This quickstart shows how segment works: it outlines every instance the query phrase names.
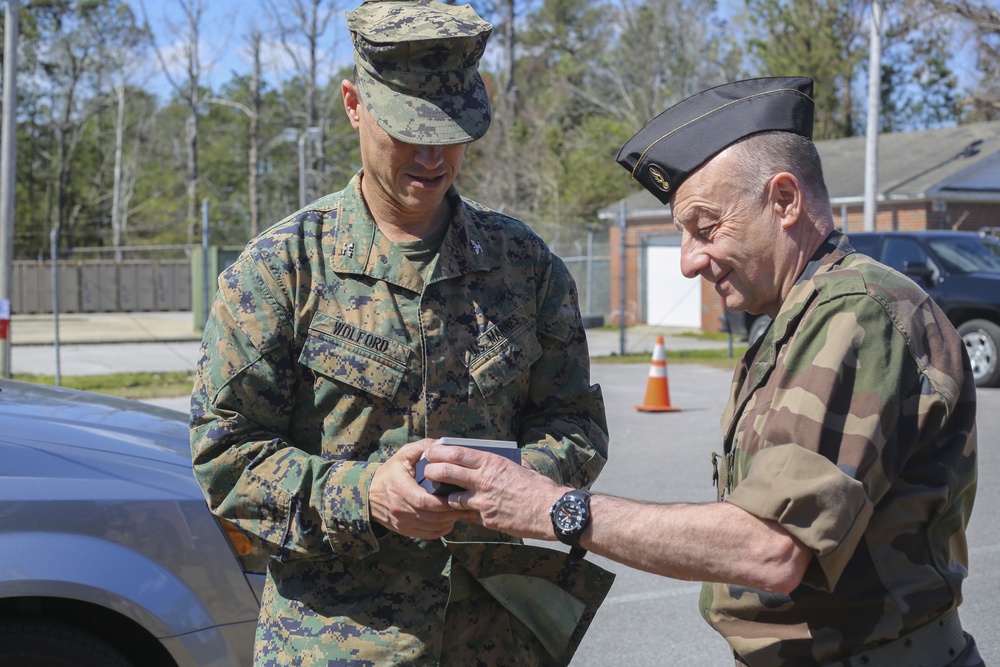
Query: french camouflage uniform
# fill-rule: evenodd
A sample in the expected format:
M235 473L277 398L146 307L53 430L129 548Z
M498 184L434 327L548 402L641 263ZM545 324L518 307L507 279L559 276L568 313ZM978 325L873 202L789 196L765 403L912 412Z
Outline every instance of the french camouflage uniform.
M945 651L937 664L982 665L972 638L962 633L956 614L968 560L965 532L976 490L977 458L975 423L976 391L963 343L940 309L908 278L852 250L846 237L835 231L808 264L765 336L748 351L735 373L729 405L722 419L725 454L716 467L721 498L762 519L776 521L815 554L800 586L786 596L723 583L704 584L701 600L703 617L732 645L738 665L885 664L873 650L916 629L950 625L956 630L947 646L944 631L927 639L929 648L917 652L923 664L933 664L926 651ZM844 663L841 658L868 651L872 657Z
M607 426L599 387L589 385L589 354L574 286L565 266L524 224L448 192L454 214L427 280L376 227L361 196L359 173L345 190L321 199L252 240L236 262L223 273L202 346L191 414L194 469L212 510L258 540L270 553L256 643L257 665L566 665L611 582L611 575L585 562L569 564L561 551L529 547L508 536L460 521L444 541L405 538L372 522L367 498L376 468L407 442L449 435L518 441L525 462L559 483L586 488L607 462Z

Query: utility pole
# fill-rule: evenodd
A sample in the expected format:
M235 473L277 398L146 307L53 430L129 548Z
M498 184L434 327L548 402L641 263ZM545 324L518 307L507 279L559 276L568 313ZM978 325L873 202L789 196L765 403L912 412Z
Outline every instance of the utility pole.
M0 134L1 150L0 161L0 377L11 378L10 359L10 299L13 274L13 242L16 153L17 86L16 82L18 33L19 29L19 0L8 0L5 4L5 24L2 115Z
M866 138L864 213L864 232L874 231L877 212L877 187L879 117L880 113L881 45L881 24L882 14L879 0L873 0L872 5L868 92L868 116Z
M619 354L624 356L626 352L626 300L627 296L626 283L627 273L626 269L627 251L626 245L627 231L627 205L624 199L620 202L619 219L620 240L619 275L620 298L619 323Z

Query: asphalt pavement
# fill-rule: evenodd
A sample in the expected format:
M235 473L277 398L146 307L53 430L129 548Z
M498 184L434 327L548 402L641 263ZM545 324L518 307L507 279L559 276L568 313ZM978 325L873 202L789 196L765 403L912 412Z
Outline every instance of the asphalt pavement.
M728 393L731 372L695 364L670 363L667 377L671 403L679 412L643 413L633 407L643 400L648 373L648 364L593 364L593 379L603 387L612 439L609 463L595 485L596 491L657 502L709 502L715 498L711 481L710 452L722 449L719 421ZM590 554L589 558L618 575L615 583L570 667L605 667L609 665L711 667L733 663L726 645L702 620L697 608L700 586L633 570ZM59 362L64 375L134 370L139 371L194 370L200 338L190 313L151 313L113 317L101 315L65 315L60 318ZM987 664L1000 664L1000 527L1000 485L988 483L1000 477L1000 389L986 389L979 392L979 491L968 533L970 574L964 585L965 601L960 610L964 627L975 636ZM11 364L12 371L53 374L56 356L51 316L13 316ZM656 335L664 335L667 350L726 346L725 342L705 341L670 330L629 330L625 351L650 351ZM593 356L602 356L619 351L619 331L587 330ZM187 411L188 396L148 401L183 412Z
M647 364L596 364L592 366L593 380L601 385L606 403L611 440L609 462L594 486L595 491L654 502L710 502L715 498L711 478L710 451L721 452L720 416L727 400L731 377L729 371L696 364L671 364L668 368L669 401L679 412L650 413L637 411L634 406L643 401L648 374ZM616 581L570 667L606 667L613 664L634 667L716 667L733 664L726 644L703 620L698 612L699 584L673 580L629 568L591 554L589 559L616 573ZM988 483L1000 477L1000 389L986 389L979 393L980 485L968 533L970 574L964 585L965 601L959 610L965 629L974 634L987 665L1000 665L1000 557L1000 485ZM153 399L149 402L186 412L188 397L173 399ZM564 548L557 543L543 543L550 548Z

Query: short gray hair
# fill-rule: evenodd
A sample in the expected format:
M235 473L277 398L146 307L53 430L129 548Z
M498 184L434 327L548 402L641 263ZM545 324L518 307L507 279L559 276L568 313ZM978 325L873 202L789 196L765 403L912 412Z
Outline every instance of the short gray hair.
M832 211L828 191L823 177L821 160L814 142L796 134L785 132L767 132L753 135L735 143L730 148L732 170L729 175L737 197L748 204L752 202L763 205L766 200L765 184L777 173L788 172L796 176L806 193L805 207L810 216L817 221L832 221Z

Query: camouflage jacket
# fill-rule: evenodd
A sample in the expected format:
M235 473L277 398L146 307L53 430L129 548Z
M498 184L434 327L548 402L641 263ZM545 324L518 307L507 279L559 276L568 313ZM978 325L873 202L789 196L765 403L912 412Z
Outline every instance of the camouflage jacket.
M788 596L722 584L704 584L701 613L748 665L817 665L855 652L863 646L888 641L958 606L968 561L965 532L976 490L975 386L962 340L939 308L911 280L865 256L854 253L844 236L835 231L809 264L786 299L768 332L749 350L735 372L729 405L722 419L726 457L719 476L720 497L761 518L775 521L815 552L802 584Z
M191 426L194 469L212 510L259 540L271 553L262 614L289 636L303 637L302 650L325 652L322 661L362 657L373 646L405 664L435 665L449 592L453 546L415 540L372 526L367 499L370 483L378 464L407 442L446 435L518 441L524 459L548 477L579 488L591 485L607 460L607 425L599 387L590 385L588 351L574 284L565 266L523 223L483 208L451 191L454 215L428 282L378 230L361 198L359 174L344 191L327 196L262 233L219 278L219 290L204 336L192 403ZM515 541L509 537L461 522L448 537L449 542Z

